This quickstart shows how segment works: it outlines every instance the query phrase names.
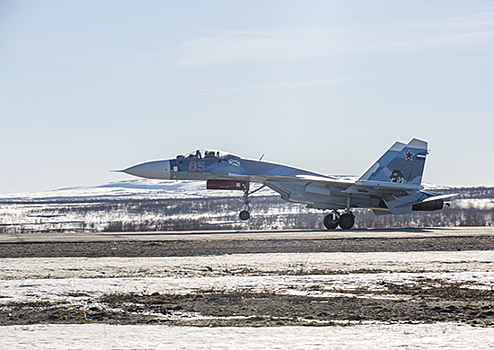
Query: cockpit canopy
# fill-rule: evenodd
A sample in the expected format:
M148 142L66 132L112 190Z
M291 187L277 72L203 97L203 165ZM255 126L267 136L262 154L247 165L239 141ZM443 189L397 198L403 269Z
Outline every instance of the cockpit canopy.
M209 149L208 150L202 149L200 149L189 153L185 155L177 155L176 159L180 158L191 159L216 158L221 158L225 159L230 158L239 158L238 156L228 153L217 150L213 150Z

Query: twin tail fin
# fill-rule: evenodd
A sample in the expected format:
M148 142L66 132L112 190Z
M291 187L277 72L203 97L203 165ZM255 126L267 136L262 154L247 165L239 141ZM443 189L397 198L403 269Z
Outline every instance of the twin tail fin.
M380 183L389 183L420 186L425 166L425 162L428 151L428 147L427 142L414 138L407 144L398 141L393 144L390 149L381 156L360 178L358 182L367 183L377 182Z

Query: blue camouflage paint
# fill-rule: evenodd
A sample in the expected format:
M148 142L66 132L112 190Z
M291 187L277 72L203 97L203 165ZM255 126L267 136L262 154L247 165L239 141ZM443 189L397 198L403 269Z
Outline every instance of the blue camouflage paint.
M395 142L358 180L352 181L324 175L298 168L271 162L242 158L232 154L209 150L200 150L173 159L143 163L124 170L128 174L149 178L180 180L237 180L246 183L259 183L269 187L280 194L285 201L303 203L312 208L336 210L345 210L348 214L351 208L371 208L378 214L406 214L414 210L435 210L442 207L443 201L450 200L452 196L428 193L422 190L421 184L428 148L427 142L414 138L409 143ZM248 207L248 194L249 186L245 186L244 203ZM431 202L440 200L440 205Z

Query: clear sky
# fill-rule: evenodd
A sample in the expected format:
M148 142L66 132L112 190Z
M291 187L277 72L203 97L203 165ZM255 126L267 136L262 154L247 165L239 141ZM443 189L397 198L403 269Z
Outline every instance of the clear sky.
M247 157L276 161L328 174L361 174L396 140L407 142L414 137L429 141L430 152L423 181L450 186L494 186L494 5L492 1L366 1L255 1L4 1L0 1L0 193L24 192L90 185L131 178L125 174L108 172L150 160L171 158L198 148L215 148Z

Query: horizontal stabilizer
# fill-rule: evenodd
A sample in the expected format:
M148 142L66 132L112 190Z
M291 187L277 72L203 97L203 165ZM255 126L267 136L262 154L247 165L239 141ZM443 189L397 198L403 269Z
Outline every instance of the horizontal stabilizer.
M408 214L412 212L412 206L410 205L399 205L400 201L392 199L390 200L385 199L387 198L383 198L383 200L391 214Z
M410 202L397 206L397 208L406 206L429 202L439 200L447 201L452 200L452 198L458 195L459 194L446 194L442 195L433 195L422 200L418 200L411 202ZM424 194L426 193L421 192Z
M372 209L372 210L376 216L380 216L392 214L391 213L388 209L379 209L376 208Z

